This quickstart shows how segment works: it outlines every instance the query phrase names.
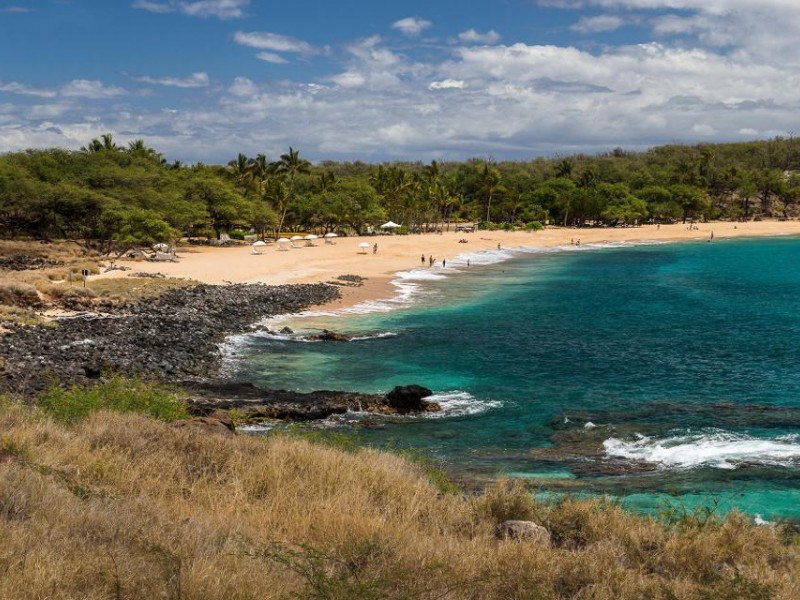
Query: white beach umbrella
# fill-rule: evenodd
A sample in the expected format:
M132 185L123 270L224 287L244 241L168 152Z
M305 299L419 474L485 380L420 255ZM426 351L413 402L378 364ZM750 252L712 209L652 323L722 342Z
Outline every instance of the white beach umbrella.
M308 240L313 240L318 239L318 236L314 234L308 234L310 235L306 235L303 239Z
M390 221L381 225L381 229L394 229L399 228L402 226L398 224L390 220Z
M364 254L366 254L368 249L372 246L370 244L366 242L361 242L363 243L359 243L358 248L359 246L359 253Z
M268 245L263 241L260 240L253 243L252 246L257 247L262 247Z
M324 235L325 238L334 238L338 237L338 234L331 232Z
M283 237L284 238L280 238L276 241L279 243L290 243L290 239Z
M303 236L297 235L295 235L290 238L290 241L296 241L303 240Z

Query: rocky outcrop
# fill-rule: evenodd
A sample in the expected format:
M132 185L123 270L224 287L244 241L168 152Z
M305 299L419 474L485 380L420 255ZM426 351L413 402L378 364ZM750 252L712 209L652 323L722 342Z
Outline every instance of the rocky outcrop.
M418 385L410 385L406 386L398 386L389 392L386 397L389 406L401 413L416 411L424 411L427 404L423 399L432 395L433 392L429 389Z
M257 422L272 419L303 421L321 419L351 411L364 411L381 414L407 414L411 412L436 412L441 409L435 402L421 401L416 408L405 408L401 410L391 404L389 397L398 387L388 394L366 394L351 392L323 390L305 393L262 388L248 383L218 382L188 383L183 386L192 396L189 403L191 413L199 416L210 415L217 411L236 411L237 418L245 422ZM403 386L409 388L427 389L419 386Z
M254 285L198 286L168 291L157 299L146 301L125 309L114 310L106 315L87 315L58 321L55 326L8 326L8 331L0 336L0 392L12 392L30 395L44 388L53 380L64 383L77 382L108 372L144 374L167 380L183 377L205 378L215 375L221 356L218 345L228 335L246 331L251 324L264 317L297 312L309 306L329 302L339 297L339 289L323 284L278 286Z

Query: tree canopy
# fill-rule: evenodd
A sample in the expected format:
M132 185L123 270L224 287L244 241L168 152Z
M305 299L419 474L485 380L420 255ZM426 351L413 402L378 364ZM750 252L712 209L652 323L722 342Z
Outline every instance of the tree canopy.
M391 218L412 231L439 227L454 220L482 220L512 228L536 222L573 226L631 224L651 220L790 218L800 213L800 141L792 137L745 143L706 145L666 145L643 152L614 151L598 155L576 155L504 163L478 158L460 162L403 163L323 162L313 166L295 147L271 161L265 153L250 157L241 152L226 165L168 163L162 155L139 138L122 147L107 133L76 152L59 149L31 150L0 155L0 237L75 238L98 248L110 249L128 244L145 244L185 236L216 236L237 228L263 235L278 235L280 231L363 232Z

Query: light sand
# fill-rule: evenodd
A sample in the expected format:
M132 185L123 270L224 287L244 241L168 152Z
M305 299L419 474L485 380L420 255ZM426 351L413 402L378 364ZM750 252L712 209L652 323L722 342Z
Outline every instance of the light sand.
M336 304L349 305L368 299L386 298L392 296L390 281L396 272L428 266L427 258L432 254L440 267L442 260L452 260L460 254L497 248L498 243L505 249L524 247L549 247L567 245L579 240L582 245L605 242L672 241L708 240L713 232L715 240L737 237L800 235L800 221L764 221L742 223L720 222L698 224L696 230L682 224L628 228L608 228L586 229L551 227L538 232L479 231L471 234L457 233L339 238L334 246L317 239L317 246L279 251L274 243L265 247L261 255L251 254L251 246L219 247L190 247L179 249L180 262L118 261L120 265L130 266L134 272L162 273L166 276L188 278L211 284L236 283L263 283L274 284L324 282L344 274L354 274L369 279L365 286L357 288L344 288L344 298ZM378 243L378 251L375 255L370 248L366 254L359 254L361 242ZM129 272L113 271L92 278L127 276ZM420 259L423 253L427 259L423 266ZM458 243L463 238L468 243Z

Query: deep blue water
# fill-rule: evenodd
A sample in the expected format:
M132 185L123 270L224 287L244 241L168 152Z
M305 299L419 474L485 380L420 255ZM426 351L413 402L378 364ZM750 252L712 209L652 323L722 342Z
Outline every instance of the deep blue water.
M501 263L457 269L447 269L448 277L420 283L413 304L395 311L335 318L319 316L293 322L292 327L394 335L350 342L307 343L255 335L243 341L236 364L240 378L271 387L379 391L410 382L425 385L440 395L447 410L437 418L367 419L360 433L369 444L420 447L442 459L450 471L472 483L501 475L529 478L542 493L611 494L636 510L655 511L671 496L690 506L715 498L724 511L733 506L765 518L800 518L800 239L779 239L596 248L541 254L523 254Z

